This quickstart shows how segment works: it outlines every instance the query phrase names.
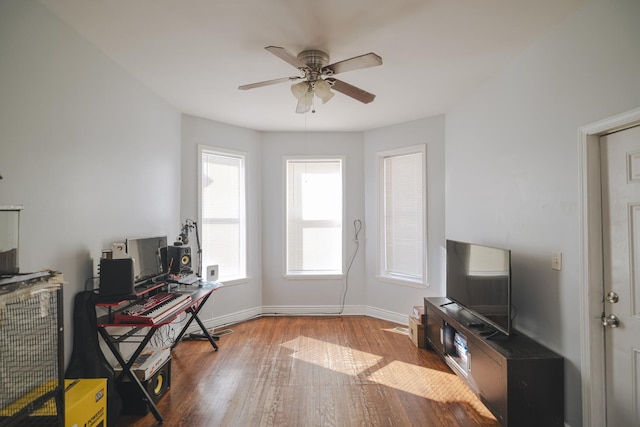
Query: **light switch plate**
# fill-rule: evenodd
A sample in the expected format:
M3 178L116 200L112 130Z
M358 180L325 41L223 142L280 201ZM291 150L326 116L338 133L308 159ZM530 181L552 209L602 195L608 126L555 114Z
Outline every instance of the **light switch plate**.
M207 281L210 281L215 282L218 278L218 265L211 265L206 268L206 277Z
M560 271L562 268L562 252L557 251L553 251L552 254L551 267L552 269Z

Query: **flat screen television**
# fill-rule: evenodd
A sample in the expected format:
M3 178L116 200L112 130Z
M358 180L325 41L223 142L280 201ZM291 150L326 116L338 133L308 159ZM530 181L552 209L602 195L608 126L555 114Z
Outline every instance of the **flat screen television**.
M162 251L167 249L167 236L158 236L156 237L138 238L126 240L126 246L127 254L134 260L133 264L134 274L134 283L137 284L159 276L163 274Z
M510 250L451 240L447 240L446 263L446 297L468 311L499 332L508 335L512 333L511 300L511 254Z

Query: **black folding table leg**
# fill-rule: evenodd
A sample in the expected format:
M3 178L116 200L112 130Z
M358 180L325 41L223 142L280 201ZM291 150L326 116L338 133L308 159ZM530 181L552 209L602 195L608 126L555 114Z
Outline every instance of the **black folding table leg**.
M216 352L218 348L218 347L213 336L210 334L204 325L200 320L196 313L194 313L194 317L197 323L198 323L204 334L206 336L213 347Z
M208 332L206 328L202 323L198 317L198 314L205 304L211 294L206 295L199 304L196 310L193 309L193 307L189 307L186 312L191 314L191 316L181 331L178 335L171 348L172 350L179 343L194 319L196 320L203 332L210 342L214 349L214 351L218 351L218 347L213 338Z
M162 424L164 420L155 404L149 395L147 391L135 374L132 373L131 368L136 359L150 340L158 328L151 328L128 362L125 361L112 341L110 336L103 327L99 327L98 330L110 350L122 367L122 372L116 379L117 383L125 373L131 381L135 383L146 399L151 411L158 422Z

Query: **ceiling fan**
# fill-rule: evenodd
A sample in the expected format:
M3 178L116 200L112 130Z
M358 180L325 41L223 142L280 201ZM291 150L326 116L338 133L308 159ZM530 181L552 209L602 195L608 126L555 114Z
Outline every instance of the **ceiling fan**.
M329 55L325 52L318 50L304 50L296 56L284 48L275 46L269 46L265 49L298 69L304 75L298 76L286 77L239 86L238 89L245 90L284 82L302 80L290 86L292 93L298 100L296 113L306 113L312 108L314 95L321 99L324 103L333 97L332 89L351 97L365 104L373 101L376 95L332 77L337 74L359 69L382 65L382 58L373 52L329 64Z

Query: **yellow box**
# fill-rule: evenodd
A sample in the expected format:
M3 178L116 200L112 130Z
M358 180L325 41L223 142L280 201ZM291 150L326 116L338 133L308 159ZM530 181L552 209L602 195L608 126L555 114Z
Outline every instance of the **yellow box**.
M103 427L107 425L107 412L106 408L107 392L107 380L103 378L91 379L65 380L65 427Z
M425 348L424 333L424 326L420 323L418 321L414 316L410 315L409 318L409 335L413 343L419 348Z
M65 411L65 427L105 427L107 418L106 407L106 378L96 379L65 379L65 395L64 399ZM52 380L36 388L0 412L0 421L6 416L14 415L36 399L55 388L57 381ZM37 424L45 425L50 422L55 422L57 413L55 399L51 398L43 406L29 414L29 418Z

